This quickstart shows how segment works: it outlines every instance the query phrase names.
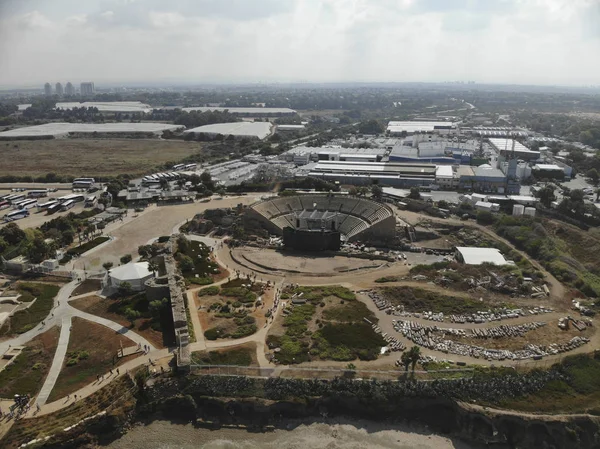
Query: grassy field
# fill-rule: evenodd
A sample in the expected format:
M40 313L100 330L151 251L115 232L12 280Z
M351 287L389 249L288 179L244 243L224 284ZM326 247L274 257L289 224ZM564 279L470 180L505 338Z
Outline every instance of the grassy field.
M67 176L114 176L120 174L128 174L137 175L145 173L166 162L176 162L201 150L201 143L191 142L163 140L124 139L120 140L112 139L55 139L51 140L0 142L0 146L3 156L3 162L0 167L0 176L42 176L48 173L56 173Z
M17 394L28 394L33 396L39 391L50 368L58 342L60 332L57 327L53 327L30 341L21 353L16 359L0 372L0 397L10 398Z
M276 354L278 362L284 364L299 363L315 359L340 361L365 360L373 360L377 358L380 348L386 344L383 338L374 332L370 325L364 322L364 318L377 323L376 317L364 304L356 299L354 293L343 286L302 287L287 288L281 297L290 297L301 294L301 298L307 300L305 304L291 306L290 312L274 327L280 329L269 334L267 341L270 348L281 348Z
M56 383L49 397L49 403L74 392L88 384L96 381L96 376L106 374L109 369L113 369L136 355L117 359L116 354L121 345L124 347L135 346L134 342L127 338L104 326L75 317L72 322L72 329L64 363Z
M445 314L457 314L472 313L489 308L489 306L473 299L451 296L418 288L402 286L396 287L384 287L379 290L385 298L395 305L402 304L407 312L416 312L431 311L436 313L441 312Z
M229 365L244 366L257 365L256 351L256 347L255 343L246 343L246 344L233 348L207 352L205 351L196 352L192 353L193 363L209 365Z
M74 307L85 312L108 319L130 329L145 338L157 348L162 348L175 343L170 314L165 311L165 319L160 319L149 312L149 304L144 293L137 295L131 295L127 297L103 298L93 295L74 300L70 304ZM134 319L133 323L126 317L124 311L128 308L132 308L140 313L140 316ZM163 325L166 331L163 334Z
M4 324L0 329L0 336L6 336L10 335L21 334L33 328L48 316L54 305L54 298L58 292L60 287L52 284L32 283L22 283L18 285L17 289L22 295L20 301L29 302L36 298L36 300L29 308L17 312L8 320Z

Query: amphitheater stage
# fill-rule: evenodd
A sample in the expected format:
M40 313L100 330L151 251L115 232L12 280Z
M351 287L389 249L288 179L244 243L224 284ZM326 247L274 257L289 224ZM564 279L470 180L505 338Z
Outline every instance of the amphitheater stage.
M328 256L321 253L310 254L290 252L284 252L268 249L263 249L251 247L233 248L232 253L234 258L249 269L260 272L268 272L294 273L319 276L329 276L344 273L349 273L379 268L389 263L384 260L372 260L341 256Z

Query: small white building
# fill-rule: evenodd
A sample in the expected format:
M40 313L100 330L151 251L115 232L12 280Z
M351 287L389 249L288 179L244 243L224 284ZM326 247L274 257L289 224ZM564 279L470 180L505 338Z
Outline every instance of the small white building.
M153 277L153 273L148 268L148 262L138 262L136 263L129 263L109 270L103 281L103 288L114 289L116 290L123 282L129 283L131 286L133 291L141 291L145 290L145 281Z
M475 209L477 210L493 212L498 212L501 206L497 203L488 202L484 201L478 201L475 205Z
M471 265L480 265L484 263L488 263L496 265L504 265L509 264L501 253L499 249L493 248L467 247L456 247L455 257L458 262Z

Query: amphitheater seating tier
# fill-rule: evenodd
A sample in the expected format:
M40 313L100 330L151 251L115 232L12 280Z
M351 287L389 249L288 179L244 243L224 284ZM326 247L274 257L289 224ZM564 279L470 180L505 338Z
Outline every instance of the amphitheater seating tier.
M287 226L294 226L294 212L316 209L322 211L338 212L343 214L339 222L339 230L349 238L365 230L370 226L392 216L391 210L387 207L369 199L345 196L313 195L299 195L301 196L275 198L255 204L251 207L281 229Z

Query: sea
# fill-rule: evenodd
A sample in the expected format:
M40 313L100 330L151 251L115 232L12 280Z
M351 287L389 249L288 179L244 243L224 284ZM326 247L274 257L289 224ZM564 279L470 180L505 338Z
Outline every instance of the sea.
M224 428L217 430L198 428L190 424L176 424L166 421L155 421L148 425L137 425L119 439L106 446L112 449L282 449L421 449L478 449L478 447L453 439L428 432L426 428L408 425L387 425L365 421L355 421L328 423L318 422L290 422L287 429L280 429L270 432L258 433L236 428Z

